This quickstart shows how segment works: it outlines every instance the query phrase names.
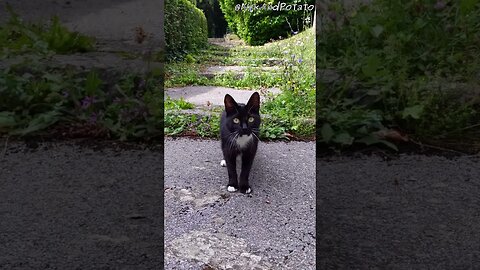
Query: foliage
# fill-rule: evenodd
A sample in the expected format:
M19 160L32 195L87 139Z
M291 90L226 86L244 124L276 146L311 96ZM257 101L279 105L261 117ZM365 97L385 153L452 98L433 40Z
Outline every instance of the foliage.
M3 50L0 50L0 57L5 56L27 53L38 53L45 54L49 52L64 54L79 52L84 52L93 50L93 39L85 36L77 32L70 32L66 27L62 26L58 18L53 16L50 24L45 26L38 24L26 23L13 12L11 8L7 6L10 16L9 21L4 25L0 26L0 46Z
M227 23L221 10L220 5L218 0L198 0L197 7L202 10L205 15L207 20L208 36L210 37L219 38L223 37L226 33L227 27Z
M261 107L262 120L261 139L283 139L292 137L311 138L315 135L315 129L313 121L315 114L315 36L312 28L291 38L255 47L247 46L242 46L231 50L228 56L222 56L222 63L233 63L238 59L242 59L242 63L251 66L246 71L245 76L240 79L233 74L218 75L211 79L199 76L198 72L205 66L216 60L211 50L195 54L191 57L198 60L194 63L187 61L171 63L166 67L166 86L190 85L194 84L207 85L216 85L257 90L262 88L275 86L280 88L281 93L274 97L268 97ZM193 116L181 112L180 105L183 101L172 101L167 99L166 103L165 124L165 135L194 135L212 137L218 136L220 108L205 116ZM258 67L262 66L265 60L275 58L273 64L279 67L278 71L258 72Z
M353 10L347 10L338 2L331 4L324 13L328 15L321 19L322 28L318 37L317 66L320 72L332 70L338 74L334 81L322 76L319 80L318 85L320 108L326 108L319 111L319 130L322 135L321 141L350 145L355 142L364 142L367 136L382 142L380 137L373 135L382 130L394 128L422 138L440 138L471 126L480 121L479 104L478 100L463 101L462 97L479 85L472 80L480 73L480 17L475 15L480 14L480 5L475 1L470 0L456 1L421 1L409 0L395 1L377 0ZM455 87L447 87L453 83Z
M294 32L300 32L312 25L313 21L313 10L305 10L304 4L314 6L314 0L289 0L281 2L276 2L268 0L220 0L220 6L228 23L230 29L245 41L248 45L260 45L264 44L272 39L277 39L281 37L288 37ZM279 9L281 3L292 5L289 10L282 6L283 10ZM300 11L299 7L303 8Z
M190 1L184 0L167 0L165 3L165 27L166 50L169 58L174 58L175 56L185 54L186 52L203 48L207 45L207 40L208 34L206 18L202 11L197 8Z
M189 109L193 109L194 107L194 105L190 103L185 101L183 98L176 100L174 100L169 97L167 97L164 104L164 109L167 110L174 110Z
M264 53L279 56L283 59L282 64L282 74L280 88L282 90L280 94L274 98L268 99L263 105L262 111L266 114L270 115L277 124L275 129L268 130L272 138L278 138L279 127L283 127L285 132L281 135L286 136L286 133L292 133L302 137L311 137L315 132L314 123L309 123L309 119L315 119L315 101L316 97L315 92L315 38L314 29L310 28L304 32L287 40L266 44L263 48Z
M146 79L139 76L126 75L116 84L110 85L100 78L99 73L92 71L84 76L69 70L46 70L42 67L31 67L25 73L25 67L21 67L22 73L14 69L8 69L0 72L0 126L0 133L23 136L38 133L48 128L69 130L69 136L76 132L78 136L104 136L118 138L122 140L137 138L149 138L161 136L162 132L161 128L163 112L162 103L163 95L158 86L158 79L152 77Z

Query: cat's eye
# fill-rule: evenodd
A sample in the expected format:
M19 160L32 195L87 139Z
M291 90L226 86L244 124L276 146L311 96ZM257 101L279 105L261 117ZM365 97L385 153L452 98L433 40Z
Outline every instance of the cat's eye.
M254 118L253 117L249 117L248 120L248 122L252 123L253 121L254 123Z
M241 121L237 118L234 118L233 121L235 124L239 124L240 122Z

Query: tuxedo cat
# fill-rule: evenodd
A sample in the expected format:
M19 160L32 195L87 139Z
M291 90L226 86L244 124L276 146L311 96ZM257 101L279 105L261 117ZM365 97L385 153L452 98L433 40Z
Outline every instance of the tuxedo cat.
M259 112L260 106L260 95L255 91L250 97L246 105L241 103L237 103L231 96L227 94L224 99L225 109L221 116L220 127L221 143L224 159L220 164L227 167L229 179L227 189L230 193L239 190L243 193L250 193L251 189L249 185L249 175L257 149L259 138L259 129L261 120ZM237 156L241 156L241 171L239 180L237 176L236 163Z

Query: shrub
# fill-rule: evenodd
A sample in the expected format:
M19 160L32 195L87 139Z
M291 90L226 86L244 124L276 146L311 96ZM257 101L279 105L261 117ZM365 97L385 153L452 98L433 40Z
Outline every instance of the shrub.
M104 81L96 71L92 70L87 75L75 73L71 70L55 69L48 69L40 65L33 65L28 62L17 67L0 71L0 136L6 134L16 136L25 136L41 134L74 137L96 137L119 138L120 140L162 138L163 93L159 88L158 78L144 78L139 75L124 75L113 85ZM27 64L30 70L25 72Z
M320 11L327 15L322 18L320 33L317 37L317 68L324 71L335 70L338 74L338 79L328 82L319 81L320 104L322 108L331 108L335 112L319 113L321 126L332 127L333 133L347 133L350 139L340 142L347 145L361 140L364 136L385 128L394 128L424 139L444 139L446 134L467 137L465 131L471 131L478 121L479 113L474 101L466 103L460 100L479 86L476 79L480 71L480 17L475 15L480 13L480 5L475 1L468 0L456 1L422 1L408 0L396 1L376 0L355 10L347 10L338 2L330 4L327 10ZM328 141L332 136L329 127L324 129L322 141ZM364 120L353 121L357 117Z
M222 38L226 33L227 27L227 23L221 10L220 5L218 0L199 0L197 3L197 7L201 9L204 13L206 17L208 26L209 37Z
M206 18L202 11L197 8L190 1L184 0L167 0L165 4L165 27L166 49L169 58L176 55L183 54L190 51L205 47L207 43L208 34Z
M267 0L220 0L220 6L225 15L229 28L240 37L249 45L261 45L273 39L277 39L280 37L287 37L294 32L299 32L312 25L313 21L313 10L303 10L304 4L310 5L314 5L314 0L288 0L281 3L297 5L295 11L292 5L290 10L271 10L268 5L274 6L278 4ZM261 7L258 9L248 10L252 6ZM237 10L243 6L247 10ZM302 5L302 10L298 10L300 5Z

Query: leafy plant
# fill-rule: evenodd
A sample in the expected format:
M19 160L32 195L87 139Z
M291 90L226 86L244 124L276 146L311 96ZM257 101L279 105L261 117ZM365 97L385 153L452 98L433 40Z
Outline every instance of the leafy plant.
M172 59L180 55L185 54L189 51L194 51L206 47L208 35L207 24L206 18L202 11L195 7L195 6L192 2L185 0L167 0L165 3L165 29L166 49L168 57Z
M268 42L272 39L279 39L279 37L288 37L295 32L300 32L312 26L313 18L313 9L303 8L307 6L314 7L314 1L310 0L305 1L291 0L275 3L273 1L257 0L220 0L220 6L224 14L230 30L244 40L248 45L262 45ZM279 5L285 5L282 10ZM288 9L286 8L286 4L290 5ZM301 9L296 7L301 6Z
M14 13L10 6L6 5L10 16L9 21L4 25L0 26L0 48L1 46L0 56L16 55L26 53L35 53L46 54L50 52L65 54L79 52L85 52L93 50L93 39L79 33L70 31L60 23L58 17L53 17L49 25L44 26L39 24L25 23L18 15Z
M104 82L98 72L92 71L85 76L68 70L45 69L33 66L30 72L19 75L16 69L11 69L0 72L0 126L0 133L22 136L59 129L67 129L70 136L107 136L124 140L138 138L146 139L161 136L162 132L161 126L163 118L163 103L157 100L163 100L163 95L158 96L158 82L153 78L147 79L132 75L124 76L116 85L109 85ZM23 69L26 67L17 67Z
M281 89L280 94L267 98L261 108L261 113L265 116L262 127L261 139L287 139L293 137L310 138L314 137L315 129L313 121L315 113L315 38L313 29L309 29L291 38L257 47L243 46L232 49L227 56L223 56L222 63L233 63L237 58L250 65L245 71L244 77L239 78L235 73L227 73L208 79L199 75L202 67L211 64L213 52L219 49L211 46L208 51L192 54L192 57L198 60L195 64L190 61L172 62L167 66L166 87L190 85L215 85L229 87L252 89L256 90L275 86ZM218 137L218 116L191 118L179 111L182 100L174 101L167 99L165 105L166 112L165 125L165 134L170 135L188 134L209 137ZM259 69L266 61L273 59L278 69L266 72Z
M321 140L346 145L356 142L365 142L364 136L374 137L379 131L394 128L423 139L440 138L447 134L454 135L456 130L462 130L477 123L480 114L474 101L465 103L463 96L477 86L471 83L480 71L480 17L473 15L480 12L480 5L475 1L420 1L410 0L394 1L376 0L351 10L347 9L340 3L332 3L322 13L328 16L319 16L322 34L317 36L317 68L321 71L332 71L337 74L333 81L321 75L318 84L320 107L332 110L320 112L318 121L324 131ZM349 134L341 136L341 140L334 141L335 135L331 134ZM457 87L449 87L453 82Z

